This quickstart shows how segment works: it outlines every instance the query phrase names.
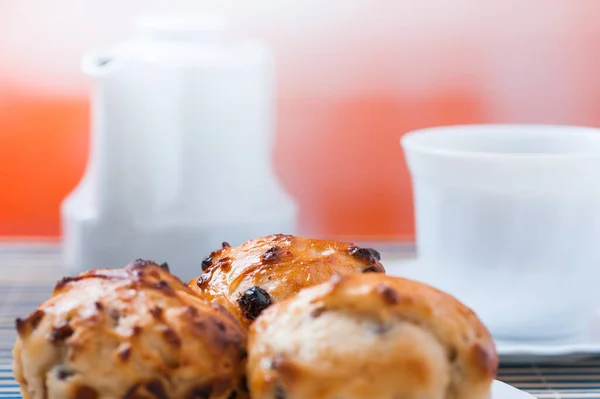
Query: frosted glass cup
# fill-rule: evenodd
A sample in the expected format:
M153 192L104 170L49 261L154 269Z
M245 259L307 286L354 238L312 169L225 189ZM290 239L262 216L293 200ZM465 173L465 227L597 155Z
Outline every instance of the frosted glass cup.
M594 313L600 306L600 244L600 129L564 126L524 125L466 125L424 129L405 134L401 141L413 182L419 274L420 279L454 295L475 310L497 339L524 340L550 340L572 338L584 333Z

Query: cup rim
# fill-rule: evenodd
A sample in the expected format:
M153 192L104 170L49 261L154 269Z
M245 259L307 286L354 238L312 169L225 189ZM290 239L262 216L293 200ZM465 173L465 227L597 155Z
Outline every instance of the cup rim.
M555 137L565 134L576 135L581 139L595 140L600 142L600 128L572 125L534 124L499 124L461 124L430 127L414 130L402 135L400 142L401 146L405 152L410 151L428 155L452 158L465 158L483 160L513 160L517 161L534 160L553 160L600 159L600 149L589 151L557 153L490 152L482 151L472 151L442 148L434 145L419 143L421 137L436 134L467 134L477 130L486 131L495 131L511 129L518 129L527 134L537 134Z

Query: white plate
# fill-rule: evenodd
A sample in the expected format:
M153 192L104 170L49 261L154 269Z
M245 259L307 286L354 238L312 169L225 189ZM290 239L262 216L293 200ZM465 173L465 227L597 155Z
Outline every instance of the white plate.
M512 386L502 382L495 380L492 385L492 390L491 399L533 399L534 397L530 394L526 392L520 390Z
M581 342L561 342L549 343L545 342L535 343L527 343L509 342L496 340L496 348L501 361L507 363L519 364L528 363L538 363L557 361L564 361L582 359L600 355L600 343L596 342L586 342L586 339L582 339Z
M588 330L585 335L562 341L520 341L516 342L496 339L496 348L501 361L508 363L523 363L574 360L600 355L600 310L590 322ZM415 260L407 253L397 254L382 253L383 262L389 275L411 278L419 281L419 275L415 270Z

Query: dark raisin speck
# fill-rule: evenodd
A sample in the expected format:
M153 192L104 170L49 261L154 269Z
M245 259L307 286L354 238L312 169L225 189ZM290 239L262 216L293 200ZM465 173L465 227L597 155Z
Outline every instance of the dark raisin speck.
M231 258L229 257L222 257L224 258L219 258L215 264L215 267L218 267L223 270L228 270L231 266Z
M136 267L141 267L141 268L149 266L155 264L155 262L148 260L141 259L137 259L133 262L133 266Z
M377 286L377 290L382 297L385 302L390 305L394 305L397 304L400 300L400 296L396 290L389 286L384 284L380 284L382 285Z
M275 399L286 399L287 397L285 390L282 388L280 384L276 384L274 390L274 395Z
M19 333L20 334L24 331L26 324L25 320L24 320L20 318L16 318L15 321L15 325L16 329Z
M144 398L144 396L139 396L138 392L141 384L137 383L130 387L123 397L123 399L131 399Z
M163 262L163 263L159 265L159 267L168 272L170 272L170 270L169 266L167 262Z
M222 247L223 249L231 247L231 246L228 242L224 241L222 243Z
M204 273L198 278L197 282L197 286L201 288L203 288L205 285L210 279L211 275L208 273Z
M163 337L169 345L173 347L173 348L177 348L181 346L181 340L175 331L168 327L167 327L163 329Z
M162 290L167 291L173 290L172 289L168 283L169 282L167 282L163 280L159 280L159 281L155 283L155 287Z
M211 265L213 260L212 256L207 256L202 262L202 271L206 271Z
M199 386L194 388L190 391L186 397L186 399L209 399L212 392L212 391L211 387L203 386Z
M381 260L381 256L379 252L379 251L376 250L372 248L369 248L369 250L374 257L379 261Z
M25 331L27 325L31 326L32 329L36 329L39 324L45 315L45 311L38 309L31 314L25 319L16 318L15 322L16 328L19 334L23 334Z
M237 301L247 319L252 320L256 319L262 311L271 305L271 298L267 291L257 286L254 286L246 291Z
M51 342L55 343L61 341L63 341L70 337L74 332L72 328L68 323L69 322L65 322L65 323L58 327L54 329L51 333L50 338Z
M163 310L160 306L156 306L152 308L151 307L150 312L154 318L159 319L161 318L163 311Z
M215 319L214 323L219 330L219 331L224 332L226 331L226 327L224 323L221 320Z
M28 320L32 328L32 329L36 329L39 324L45 315L44 311L40 309L39 309L35 311L28 317Z
M380 254L377 250L370 248L362 248L353 246L349 248L349 254L364 261L371 263L371 264L376 263L381 259Z
M198 314L198 313L197 309L193 306L188 306L185 311L186 316L190 318L193 318L197 316Z
M272 262L277 260L282 253L282 248L276 245L266 251L261 257L264 262Z
M247 381L247 377L244 375L240 384L240 388L239 388L242 392L249 393L249 391Z
M127 361L130 357L131 353L131 349L132 349L130 344L125 344L120 348L118 354L119 358L123 361Z
M448 358L448 361L452 363L452 362L456 361L456 360L458 356L458 352L456 348L457 347L450 347L447 354Z
M64 277L56 283L55 288L55 290L59 290L61 289L68 284L72 282L78 281L85 278L85 275L79 275L81 276L68 277Z
M108 312L109 315L114 325L117 325L119 322L121 317L121 313L117 309L113 308L110 308Z
M310 312L311 317L315 318L319 318L325 311L326 310L325 307L317 307Z
M66 368L64 367L58 367L56 370L56 377L60 380L65 380L74 375L74 371Z
M81 386L79 387L78 387L76 393L75 391L74 399L95 399L99 396L98 395L97 391L90 387L86 386Z
M161 381L156 379L150 381L146 384L146 388L148 392L152 394L156 399L169 399L168 395L167 394Z

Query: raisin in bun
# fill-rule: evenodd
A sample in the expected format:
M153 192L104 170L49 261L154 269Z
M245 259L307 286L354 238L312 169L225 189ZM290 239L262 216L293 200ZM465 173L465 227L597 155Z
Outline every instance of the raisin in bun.
M473 312L452 297L433 288L413 281L377 274L336 277L324 284L303 290L295 297L271 306L251 325L249 338L248 381L251 397L255 399L333 399L337 398L352 399L485 399L490 397L490 391L497 367L497 356L491 336Z
M246 332L233 317L223 310L198 297L184 284L161 266L145 261L137 261L131 265L120 269L91 271L59 282L50 298L25 319L17 319L18 337L13 351L15 376L20 384L24 399L46 399L183 398L235 398L238 390L244 396L242 387L245 371L245 356Z
M243 325L248 325L269 305L293 296L302 289L328 281L334 274L378 272L382 273L385 271L379 260L379 253L373 249L357 247L351 243L334 241L309 239L287 235L277 234L250 240L237 247L232 247L224 242L222 249L211 253L202 263L203 274L197 279L190 281L189 285L196 292L212 301L223 305L236 315Z

